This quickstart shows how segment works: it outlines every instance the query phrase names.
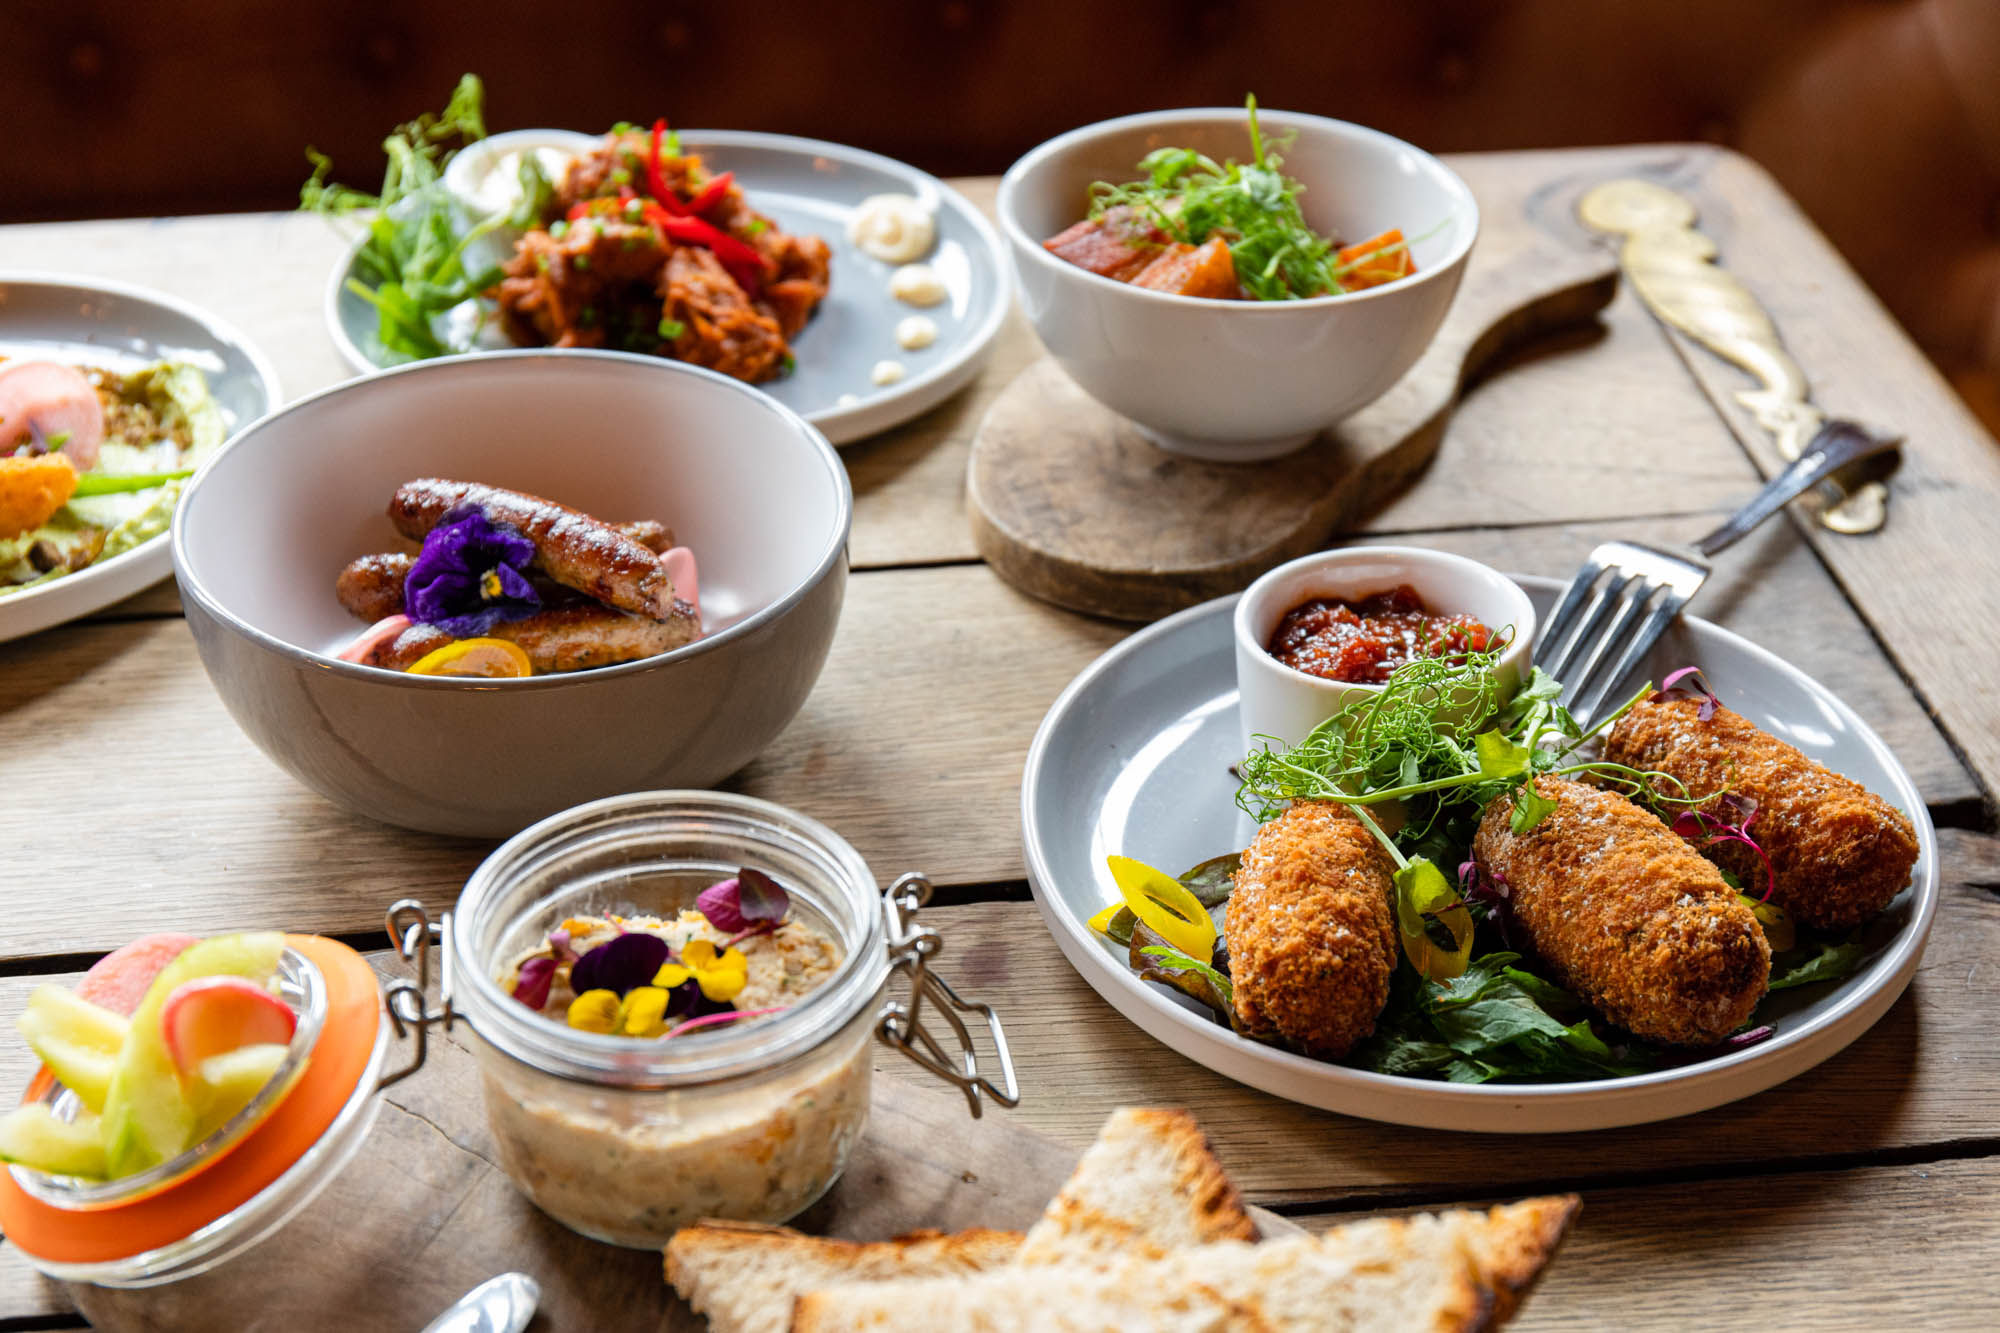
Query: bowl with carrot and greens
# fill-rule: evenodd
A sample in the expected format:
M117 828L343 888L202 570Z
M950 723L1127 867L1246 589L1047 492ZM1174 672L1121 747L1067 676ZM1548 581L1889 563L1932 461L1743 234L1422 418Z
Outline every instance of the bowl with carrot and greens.
M1288 453L1389 389L1428 347L1452 302L1478 229L1478 207L1465 183L1434 157L1388 135L1345 122L1258 108L1253 97L1241 108L1171 111L1120 118L1071 131L1033 150L1008 170L997 203L1027 313L1052 356L1081 387L1170 451L1223 461L1250 461Z

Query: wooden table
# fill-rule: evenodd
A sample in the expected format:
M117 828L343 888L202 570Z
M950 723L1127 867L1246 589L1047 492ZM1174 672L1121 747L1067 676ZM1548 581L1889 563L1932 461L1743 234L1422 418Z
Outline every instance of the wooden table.
M1214 1076L1128 1026L1065 965L1030 905L1019 846L1018 785L1026 748L1045 707L1077 670L1129 631L1025 600L978 563L961 510L967 444L988 402L1039 350L1017 314L977 385L910 426L846 451L857 499L848 608L823 678L797 721L731 786L803 809L845 833L882 877L919 867L936 879L953 980L1003 1009L1027 1090L1016 1119L1080 1148L1116 1104L1177 1102L1194 1108L1248 1195L1314 1225L1351 1213L1577 1188L1587 1197L1582 1220L1521 1327L1986 1327L2000 1241L1999 843L1989 829L2000 764L2000 666L1992 649L2000 602L2000 454L1885 312L1771 181L1744 159L1703 147L1467 156L1454 162L1482 196L1527 194L1534 223L1584 245L1565 203L1592 181L1646 169L1693 193L1728 262L1766 302L1829 409L1898 426L1911 440L1887 532L1852 540L1778 521L1729 556L1694 608L1776 651L1834 688L1878 728L1913 773L1942 831L1945 898L1921 973L1891 1013L1847 1051L1782 1088L1703 1115L1635 1129L1545 1139L1410 1131L1303 1109ZM286 926L377 947L383 905L404 894L447 906L488 845L407 833L351 817L283 776L231 724L202 673L169 582L89 620L0 647L0 849L9 912L0 952L0 1013L15 1014L26 990L145 930ZM1769 446L1732 397L1739 375L1663 329L1623 293L1597 326L1541 344L1474 392L1453 421L1436 465L1352 538L1424 542L1532 574L1565 574L1602 537L1685 539L1708 527L1775 466ZM0 264L138 281L180 294L230 319L270 353L293 397L345 376L321 323L321 295L341 242L316 218L255 215L0 227ZM74 1326L65 1298L0 1244L0 1329ZM21 1086L27 1054L0 1040L0 1089ZM992 181L960 184L990 207Z

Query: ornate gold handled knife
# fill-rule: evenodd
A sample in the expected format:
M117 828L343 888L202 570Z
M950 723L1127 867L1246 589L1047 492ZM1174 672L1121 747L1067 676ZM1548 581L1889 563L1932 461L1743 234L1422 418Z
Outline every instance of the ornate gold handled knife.
M1777 449L1786 460L1796 459L1823 425L1823 415L1812 403L1805 374L1785 350L1773 321L1752 294L1715 261L1719 250L1713 240L1695 228L1697 210L1687 198L1655 183L1625 178L1599 185L1584 195L1577 209L1582 220L1594 229L1624 237L1619 260L1633 286L1655 315L1756 378L1762 387L1737 392L1736 397L1773 436ZM1839 533L1860 534L1878 530L1886 520L1887 489L1881 482L1870 482L1848 494L1832 481L1819 488L1826 501L1818 515L1819 523Z

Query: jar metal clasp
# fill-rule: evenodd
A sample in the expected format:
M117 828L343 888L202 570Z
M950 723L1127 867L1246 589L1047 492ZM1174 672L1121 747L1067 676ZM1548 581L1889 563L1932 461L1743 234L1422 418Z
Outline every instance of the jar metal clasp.
M458 1017L452 1005L453 985L450 951L444 948L438 1004L432 1008L428 1001L431 945L443 940L452 919L448 910L434 923L422 903L410 898L394 903L386 913L385 926L402 961L415 965L416 978L400 977L385 986L385 1005L397 1038L413 1040L411 1060L405 1067L383 1074L377 1085L378 1092L417 1072L427 1060L427 1032L435 1024L448 1034Z
M910 983L909 1002L890 1001L877 1024L877 1037L925 1069L961 1089L973 1118L981 1117L985 1098L1012 1109L1020 1101L1015 1071L1000 1018L991 1005L965 1000L929 966L943 944L937 931L915 923L916 915L932 893L932 885L922 874L910 873L899 877L882 896L891 969L906 974ZM1001 1084L998 1088L979 1068L979 1058L962 1013L983 1018L997 1057ZM924 1025L925 1002L950 1028L959 1050L956 1061Z

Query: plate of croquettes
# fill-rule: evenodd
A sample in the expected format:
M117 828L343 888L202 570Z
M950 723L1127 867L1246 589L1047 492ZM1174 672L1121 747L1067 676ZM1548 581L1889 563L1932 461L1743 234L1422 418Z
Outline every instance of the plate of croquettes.
M1579 1131L1659 1121L1739 1100L1806 1072L1860 1036L1898 999L1917 969L1939 895L1935 833L1914 782L1874 731L1832 692L1756 644L1694 616L1675 623L1633 679L1624 706L1585 727L1562 709L1558 683L1537 674L1509 693L1487 687L1491 664L1478 655L1411 667L1292 747L1275 740L1246 756L1238 719L1231 596L1183 611L1119 643L1082 672L1052 705L1029 752L1023 785L1024 848L1036 903L1063 954L1104 998L1146 1033L1225 1076L1303 1104L1415 1127L1514 1133ZM1542 614L1562 590L1554 579L1517 578Z

